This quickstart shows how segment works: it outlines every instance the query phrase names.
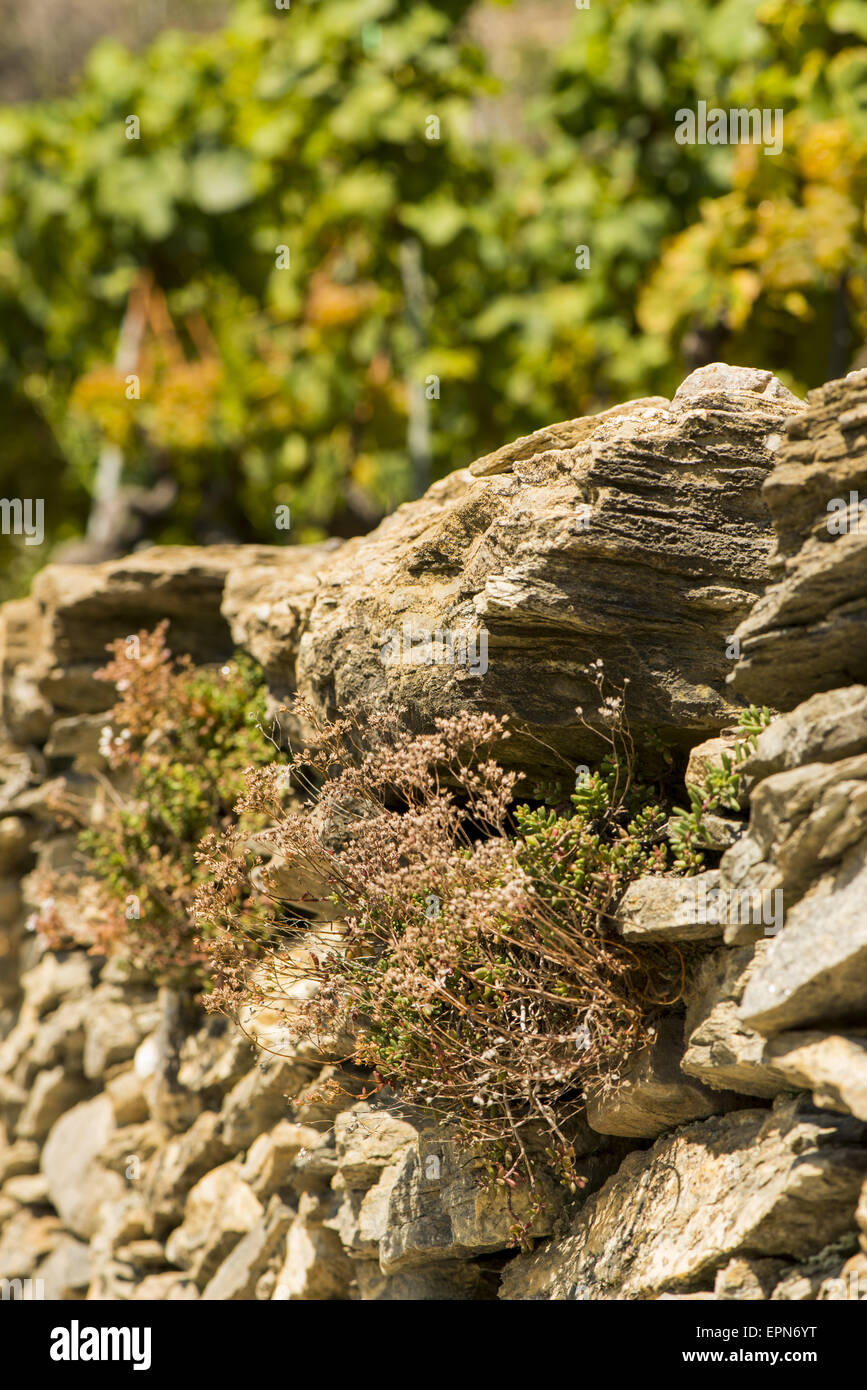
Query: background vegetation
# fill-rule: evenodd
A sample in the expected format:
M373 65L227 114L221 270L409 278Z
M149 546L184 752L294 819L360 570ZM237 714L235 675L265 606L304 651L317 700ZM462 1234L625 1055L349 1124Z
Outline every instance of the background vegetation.
M611 0L582 11L551 5L556 43L529 22L525 5L476 8L467 0L302 0L281 11L269 0L234 0L223 26L205 34L166 30L135 52L105 38L67 91L0 110L0 404L5 425L0 462L2 496L45 496L49 543L89 536L91 558L148 541L260 540L279 544L363 530L430 480L521 433L634 395L672 391L687 369L714 358L772 367L798 391L858 364L867 334L867 10L856 0ZM784 152L768 158L759 147L681 146L674 141L674 111L702 100L717 106L767 106L785 111ZM46 549L13 547L0 555L5 595L24 586ZM291 530L277 529L278 507L291 509ZM202 22L194 4L177 12L181 22ZM589 247L589 267L576 268L576 246Z

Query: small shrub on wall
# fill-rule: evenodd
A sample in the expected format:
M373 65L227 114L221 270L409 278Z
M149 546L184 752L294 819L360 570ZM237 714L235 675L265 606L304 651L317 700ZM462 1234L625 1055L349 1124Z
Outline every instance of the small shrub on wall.
M244 831L232 828L212 844L207 860L211 875L198 888L196 910L216 976L209 1006L234 1013L258 1004L282 1019L285 1049L343 1031L354 1035L352 1061L372 1069L374 1080L449 1122L486 1155L495 1181L532 1183L540 1148L573 1190L579 1185L569 1130L590 1089L608 1084L635 1049L652 1038L656 1019L681 997L684 962L674 946L632 951L613 931L612 908L629 878L665 868L664 812L634 779L620 700L609 701L610 758L555 805L513 807L520 774L504 770L490 755L491 744L509 735L502 721L487 713L438 720L432 734L411 733L394 711L360 710L328 723L300 702L296 712L314 729L315 746L290 755L287 772L306 803L287 809L284 796L286 766L261 766L251 773L239 810L267 821L271 863L260 881L275 903L275 915L259 937L238 902L244 875ZM273 961L271 973L260 970L263 948ZM313 977L319 988L301 990Z
M114 684L119 696L102 732L101 750L114 774L100 818L81 833L79 843L86 879L76 890L89 907L83 924L77 906L58 895L42 912L38 925L53 944L82 938L99 951L120 957L158 981L182 988L205 988L204 955L188 912L203 871L196 858L199 843L208 831L228 825L248 768L264 764L275 752L263 736L264 692L259 670L245 654L217 669L194 667L189 657L174 660L166 644L167 621L150 633L143 632L112 644L112 660L97 676Z

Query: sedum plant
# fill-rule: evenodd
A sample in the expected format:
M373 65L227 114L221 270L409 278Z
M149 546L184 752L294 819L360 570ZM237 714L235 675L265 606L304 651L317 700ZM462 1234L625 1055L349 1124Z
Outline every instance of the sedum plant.
M359 710L325 721L300 701L294 712L310 726L316 747L290 750L287 769L304 802L289 808L284 800L285 766L260 767L252 772L239 811L267 820L274 916L256 929L237 895L246 874L243 831L231 828L207 847L208 878L198 889L196 911L216 978L207 1006L237 1014L259 1005L281 1019L285 1047L349 1033L352 1061L372 1070L375 1087L388 1086L451 1126L486 1158L491 1179L509 1188L521 1180L537 1192L537 1162L542 1155L574 1192L581 1185L571 1137L589 1091L610 1084L633 1051L652 1038L656 1017L680 998L683 962L677 948L628 949L614 933L612 909L624 884L639 872L657 872L666 865L660 831L666 815L633 780L622 714L612 712L608 761L565 798L549 789L546 804L513 806L520 773L503 770L491 748L510 735L502 720L475 712L437 721L431 734L408 731L395 711ZM308 911L292 920L284 908L307 900ZM274 968L266 977L259 968L264 949ZM316 918L330 919L331 936L316 927ZM301 977L317 986L301 999Z
M741 713L737 727L738 738L730 753L724 752L718 762L710 767L701 788L688 787L690 808L678 808L674 810L670 839L675 852L674 868L686 871L698 871L704 863L701 847L707 843L704 816L724 809L739 811L743 789L742 766L755 747L759 735L772 721L774 715L770 708L751 705Z

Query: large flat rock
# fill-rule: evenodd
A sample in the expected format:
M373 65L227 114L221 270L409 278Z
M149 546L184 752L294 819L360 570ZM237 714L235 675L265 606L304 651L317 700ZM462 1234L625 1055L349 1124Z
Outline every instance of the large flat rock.
M112 703L112 688L92 679L95 670L106 663L106 644L144 629L150 630L165 617L170 621L168 640L173 652L191 655L197 663L225 660L232 654L232 637L221 607L228 573L255 565L260 574L279 562L286 551L280 547L221 545L208 547L161 546L95 565L50 564L35 577L28 609L20 613L17 625L7 619L4 626L18 636L4 678L8 718L14 723L24 718L22 703L32 686L50 710L80 714L100 712ZM27 642L17 630L27 617Z
M755 749L743 764L744 775L754 781L807 764L836 762L867 752L867 686L857 684L817 694L804 701L793 710L778 717L759 735Z
M51 1201L64 1223L74 1234L88 1238L97 1230L101 1206L119 1199L125 1191L124 1180L101 1163L100 1156L115 1128L113 1109L107 1096L101 1095L68 1109L55 1123L42 1150L41 1169L46 1180Z
M719 889L719 873L713 869L687 878L674 875L649 875L638 878L629 884L618 905L617 924L620 933L627 942L682 941L713 939L723 936L724 914L713 910L714 894ZM708 899L712 908L708 912Z
M588 666L601 657L615 682L629 677L629 716L636 734L654 728L683 750L732 721L732 708L726 694L726 639L769 581L770 522L760 487L774 461L772 440L801 405L768 373L718 366L693 374L670 403L655 398L542 430L435 484L421 499L401 507L372 533L294 567L229 582L224 606L236 640L256 651L286 689L296 684L320 709L332 712L360 698L402 704L417 724L470 707L510 715L523 733L508 744L509 757L533 768L600 753L601 742L575 719L580 704L592 724L596 697ZM454 634L460 660L450 660L443 645L429 642L437 632Z
M738 1012L748 980L771 945L767 940L756 944L735 948L723 947L709 954L697 969L688 989L685 1025L686 1050L681 1064L683 1072L714 1088L730 1089L751 1096L771 1098L792 1083L766 1057L766 1038L743 1021Z
M587 1102L587 1120L592 1129L603 1134L640 1138L654 1138L669 1128L731 1108L738 1101L727 1091L713 1090L684 1073L681 1066L683 1054L683 1021L674 1017L663 1020L655 1041L631 1058L615 1081L603 1093L589 1096Z
M767 1057L785 1078L788 1085L811 1090L815 1105L852 1114L867 1121L867 1031L862 1030L856 1033L847 1034L804 1031L778 1034L767 1043Z
M379 1233L379 1261L384 1274L428 1263L463 1259L507 1249L516 1223L529 1218L533 1200L528 1188L519 1186L510 1192L502 1186L486 1186L479 1163L472 1162L451 1141L423 1140L406 1152L393 1178L387 1184L382 1212L383 1225ZM551 1232L553 1220L564 1199L564 1190L543 1172L539 1176L539 1193L546 1206L534 1224L534 1234L543 1235Z
M867 680L867 496L867 371L861 370L809 393L807 410L788 422L776 467L764 484L764 496L774 518L777 539L774 582L737 629L742 654L731 676L735 691L745 698L788 710L812 694ZM845 529L838 527L836 504L849 504L853 493L861 502L850 510Z
M512 1300L647 1299L663 1293L682 1294L713 1290L715 1275L736 1255L803 1260L849 1232L867 1164L866 1125L851 1118L801 1112L791 1104L772 1112L747 1110L701 1122L658 1140L650 1151L631 1153L614 1176L584 1204L566 1235L548 1242L536 1254L515 1258L503 1273L501 1297Z
M767 1034L834 1021L863 1020L867 1013L867 837L847 852L836 871L823 876L787 915L785 927L775 939L747 985L738 1014L747 1025Z

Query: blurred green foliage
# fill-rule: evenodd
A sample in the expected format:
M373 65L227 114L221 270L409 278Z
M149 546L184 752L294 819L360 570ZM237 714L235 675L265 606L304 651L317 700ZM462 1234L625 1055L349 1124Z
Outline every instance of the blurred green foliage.
M408 445L409 415L427 412L431 476L438 476L521 433L634 395L672 391L688 367L715 358L772 367L799 390L847 368L867 336L867 23L862 3L782 0L613 0L576 12L571 40L546 56L545 79L523 111L524 141L500 140L495 113L522 95L496 86L464 26L470 0L305 0L279 12L269 0L237 0L229 26L205 37L166 33L138 57L107 41L95 50L74 96L0 113L0 394L5 422L0 489L6 496L44 495L51 540L82 533L90 508L100 448L109 441L124 450L124 484L147 489L164 476L176 480L178 498L149 525L151 540L302 540L365 529L424 484L428 462ZM675 143L675 112L703 100L710 106L768 106L785 110L784 152ZM124 311L146 271L152 314L140 353L141 399L127 400L124 371L113 365ZM291 506L292 532L275 531L275 508ZM590 247L589 268L575 268L578 246ZM138 117L140 139L127 139L127 117Z

